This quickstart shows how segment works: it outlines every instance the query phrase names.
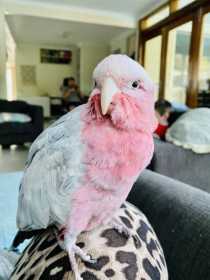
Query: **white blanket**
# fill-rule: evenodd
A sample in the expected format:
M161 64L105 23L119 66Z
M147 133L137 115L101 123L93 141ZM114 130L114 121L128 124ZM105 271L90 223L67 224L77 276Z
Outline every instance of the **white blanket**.
M186 149L190 149L196 153L202 154L203 153L210 153L210 109L206 108L200 108L196 109L193 109L182 115L168 130L166 134L166 140L178 146L180 146Z

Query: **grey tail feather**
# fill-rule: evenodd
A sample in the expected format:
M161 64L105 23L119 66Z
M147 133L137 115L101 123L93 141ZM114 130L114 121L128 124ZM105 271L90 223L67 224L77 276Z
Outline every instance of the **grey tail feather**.
M40 229L40 230L24 231L18 231L14 239L12 244L11 249L12 250L16 251L19 245L25 241L25 240L30 239L35 236L39 234L41 234L45 231L47 230L45 229Z
M20 255L14 252L6 250L0 250L0 279L3 280L9 280L11 275L20 256Z

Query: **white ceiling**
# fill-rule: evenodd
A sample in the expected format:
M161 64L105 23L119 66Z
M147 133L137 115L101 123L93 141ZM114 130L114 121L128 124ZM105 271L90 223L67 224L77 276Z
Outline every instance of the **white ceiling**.
M167 0L116 0L3 0L4 6L7 13L6 17L9 27L14 38L17 43L33 43L67 45L77 45L83 43L94 43L109 44L111 40L119 37L125 34L134 32L137 25L137 20L146 13L158 6Z
M141 0L16 0L16 2L18 2L37 3L54 5L75 7L83 9L83 8L90 9L107 12L113 12L118 13L121 15L131 16L139 19L142 15L158 6L162 3L167 2L167 0L145 0L147 1ZM7 0L7 2L9 1L11 0Z
M134 32L134 30L125 28L85 23L43 18L27 16L15 15L8 15L6 17L9 27L14 38L17 43L34 43L60 45L66 46L71 45L78 45L82 43L105 44L109 44L111 40L129 31Z

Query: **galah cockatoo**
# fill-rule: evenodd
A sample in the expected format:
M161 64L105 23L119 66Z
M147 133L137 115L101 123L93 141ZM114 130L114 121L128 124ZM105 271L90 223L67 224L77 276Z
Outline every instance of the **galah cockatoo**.
M93 262L92 258L76 245L77 236L82 232L91 230L101 225L109 223L120 232L126 232L125 226L113 216L126 199L135 181L141 172L149 163L152 157L154 147L152 134L157 124L154 111L154 100L153 95L154 85L143 68L136 62L125 55L110 55L98 64L93 72L94 87L87 104L78 107L61 118L43 132L31 146L23 178L20 186L17 225L21 231L29 231L46 228L51 225L64 229L64 247L68 253L71 265L77 280L81 279L79 273L75 257L77 255L86 262Z

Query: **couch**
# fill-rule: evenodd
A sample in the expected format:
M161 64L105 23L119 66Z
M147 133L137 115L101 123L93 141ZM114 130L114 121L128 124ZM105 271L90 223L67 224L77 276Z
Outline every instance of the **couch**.
M42 107L43 108L43 112L44 118L50 118L51 116L50 99L50 97L46 96L24 96L20 98L22 99L21 100L26 102L32 105L37 105Z
M30 105L25 102L21 101L14 101L0 100L0 113L6 113L4 112L15 113L22 113L30 116L31 120L32 121L24 123L14 122L6 122L0 123L0 143L3 147L7 147L13 144L21 145L27 142L33 142L38 135L42 132L43 128L43 111L42 107L38 106Z
M157 139L155 139L155 152L151 164L149 168L153 171L181 181L201 189L210 192L210 154L197 154L191 151L175 145L174 144Z
M168 268L170 280L210 280L210 194L193 187L148 170L146 170L137 181L129 195L128 200L142 210L149 220L153 227L160 241L164 251Z

